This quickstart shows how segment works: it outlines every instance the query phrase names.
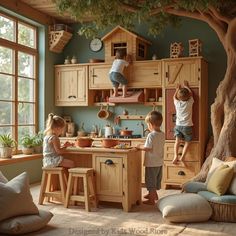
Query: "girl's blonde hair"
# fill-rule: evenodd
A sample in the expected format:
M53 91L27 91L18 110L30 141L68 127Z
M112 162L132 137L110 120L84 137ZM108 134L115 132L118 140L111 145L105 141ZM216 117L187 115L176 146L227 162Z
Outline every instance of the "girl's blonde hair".
M145 119L145 122L148 123L153 124L151 125L161 126L163 119L162 114L160 112L156 111L152 111L148 113Z
M52 113L51 112L48 116L48 118L46 122L46 130L45 128L44 134L49 134L53 132L51 131L55 128L64 128L66 124L64 119L61 117L57 115L55 115Z

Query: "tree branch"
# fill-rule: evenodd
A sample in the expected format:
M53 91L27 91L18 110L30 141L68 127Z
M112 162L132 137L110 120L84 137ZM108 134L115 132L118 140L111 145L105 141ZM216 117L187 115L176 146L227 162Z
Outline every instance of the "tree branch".
M223 16L216 8L211 5L209 7L210 10L218 20L222 21L227 24L229 24L229 23L231 20L232 19L226 16Z
M214 18L209 15L205 13L201 12L201 16L202 15L204 21L209 24L209 27L210 25L213 30L214 28L214 30L217 34L220 40L226 51L227 51L225 43L225 39L226 31L218 24L217 23Z

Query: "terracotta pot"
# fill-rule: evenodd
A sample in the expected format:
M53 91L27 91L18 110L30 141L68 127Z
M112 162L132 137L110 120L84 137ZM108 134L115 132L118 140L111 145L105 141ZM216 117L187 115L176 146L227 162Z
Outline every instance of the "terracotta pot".
M132 130L128 130L124 129L126 130L121 130L120 133L120 135L127 136L128 136L132 135L133 131Z
M104 119L108 119L112 114L112 112L110 112L108 106L107 107L105 110L103 107L102 105L97 115L99 117L97 118Z
M76 141L75 145L81 147L91 147L92 145L93 139L89 138L85 137L87 138L81 138L83 137L79 138L76 140Z
M105 148L110 148L115 146L119 144L118 143L119 141L115 139L111 139L107 138L109 139L103 139L102 142L102 146Z

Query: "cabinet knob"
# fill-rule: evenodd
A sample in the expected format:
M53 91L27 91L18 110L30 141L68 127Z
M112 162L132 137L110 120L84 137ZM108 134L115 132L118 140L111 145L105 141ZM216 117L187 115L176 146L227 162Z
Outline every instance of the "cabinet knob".
M98 76L93 74L92 77L96 77Z
M160 73L156 72L152 74L157 75Z
M111 159L107 159L105 162L106 165L113 165L114 163Z
M178 175L183 176L185 175L185 172L184 171L180 171L179 170Z

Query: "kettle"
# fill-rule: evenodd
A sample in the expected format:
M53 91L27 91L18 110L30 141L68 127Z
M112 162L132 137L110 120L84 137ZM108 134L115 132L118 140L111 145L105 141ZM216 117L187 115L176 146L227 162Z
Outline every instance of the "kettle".
M113 129L110 125L106 125L105 128L105 135L106 139L108 136L113 134Z

